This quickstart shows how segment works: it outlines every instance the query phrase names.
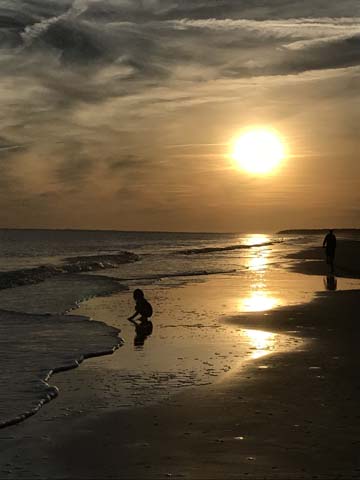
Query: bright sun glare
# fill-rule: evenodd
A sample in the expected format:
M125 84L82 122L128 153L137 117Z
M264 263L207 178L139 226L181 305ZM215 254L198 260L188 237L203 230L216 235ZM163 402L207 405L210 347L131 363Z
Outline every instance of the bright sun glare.
M278 135L270 130L262 129L250 130L234 140L232 152L232 157L240 168L252 174L263 175L269 174L275 170L284 158L285 154L285 150L283 144Z

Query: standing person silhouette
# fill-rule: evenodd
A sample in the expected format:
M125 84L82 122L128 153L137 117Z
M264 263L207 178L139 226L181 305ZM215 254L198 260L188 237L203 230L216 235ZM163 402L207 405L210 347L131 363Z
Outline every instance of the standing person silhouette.
M329 263L330 267L330 271L333 275L334 271L334 264L336 245L336 237L331 228L328 233L325 237L323 243L323 249L325 246L326 250L326 259L328 265Z

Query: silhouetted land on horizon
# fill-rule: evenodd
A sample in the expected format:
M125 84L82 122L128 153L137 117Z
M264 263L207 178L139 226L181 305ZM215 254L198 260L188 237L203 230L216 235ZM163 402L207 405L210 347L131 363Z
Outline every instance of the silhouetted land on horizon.
M325 234L330 230L328 229L290 229L286 230L282 230L276 233L279 234L310 234L308 235L315 234ZM360 228L338 228L340 229L333 228L334 232L339 233L355 233L360 234Z

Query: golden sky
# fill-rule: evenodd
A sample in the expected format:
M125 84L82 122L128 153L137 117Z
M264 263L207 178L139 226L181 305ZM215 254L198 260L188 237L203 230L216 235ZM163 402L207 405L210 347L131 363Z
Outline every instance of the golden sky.
M127 230L223 231L273 231L284 228L309 227L359 227L360 209L359 125L360 121L360 3L356 0L328 1L254 0L180 1L170 0L74 0L40 0L36 1L2 1L0 8L0 97L1 227L96 228ZM264 176L252 175L236 167L231 157L231 141L245 130L259 126L275 130L283 142L287 155L275 173Z

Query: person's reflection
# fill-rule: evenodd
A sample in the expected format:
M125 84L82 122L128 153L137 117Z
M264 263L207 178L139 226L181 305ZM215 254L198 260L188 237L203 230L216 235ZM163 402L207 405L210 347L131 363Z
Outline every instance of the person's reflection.
M131 319L131 323L133 323L135 327L135 332L134 345L135 347L139 347L143 346L145 341L147 337L151 335L153 331L153 325L151 321L149 320L144 320L139 323Z
M337 278L333 275L327 275L324 279L325 288L330 291L335 291L337 288Z

